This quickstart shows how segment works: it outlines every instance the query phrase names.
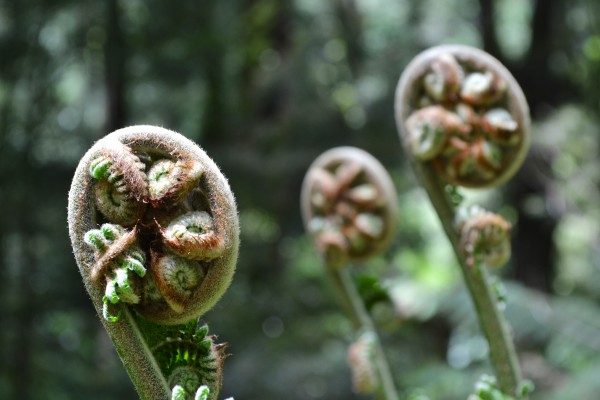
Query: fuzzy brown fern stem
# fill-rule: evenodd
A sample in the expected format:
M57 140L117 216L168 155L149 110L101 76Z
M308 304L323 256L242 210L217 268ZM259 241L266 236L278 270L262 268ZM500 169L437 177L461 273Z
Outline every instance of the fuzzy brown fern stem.
M397 199L393 183L382 165L369 153L353 147L338 147L325 152L312 163L303 182L301 198L302 213L306 229L323 259L328 273L341 301L353 324L358 341L350 347L348 360L352 370L355 391L363 393L374 393L380 400L397 400L398 396L388 363L375 326L350 274L349 263L367 259L384 250L393 236L397 211Z
M495 370L500 390L511 396L519 396L522 380L521 373L510 331L490 285L487 267L504 263L510 256L509 225L499 217L485 212L467 213L467 218L458 217L452 193L456 187L483 188L496 186L508 180L520 167L527 151L529 142L529 110L521 89L509 72L494 58L480 50L465 46L454 45L435 47L420 54L405 69L400 79L396 93L395 115L406 155L419 181L426 191L458 258L466 284L472 298L482 331L489 344L491 362Z
M214 344L205 327L199 326L197 320L218 301L230 284L236 265L239 243L238 217L234 198L227 181L212 160L195 144L178 133L154 126L133 126L115 131L97 142L82 158L75 173L69 196L68 216L69 232L76 260L85 285L98 314L142 399L162 400L171 398L171 392L176 385L179 398L193 398L200 385L208 388L210 399L216 399L220 388L222 348Z

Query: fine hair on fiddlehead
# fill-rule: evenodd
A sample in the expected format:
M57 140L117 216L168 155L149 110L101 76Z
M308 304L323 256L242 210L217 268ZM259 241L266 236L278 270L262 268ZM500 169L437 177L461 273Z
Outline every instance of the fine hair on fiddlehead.
M516 173L524 161L530 141L530 121L528 105L518 84L507 69L497 60L483 51L468 46L448 45L435 47L425 51L413 59L402 73L396 91L395 113L399 134L409 162L419 181L426 191L458 258L467 288L473 301L482 330L489 344L490 358L496 373L499 387L503 393L515 397L522 381L520 368L510 333L501 311L506 295L495 289L501 286L491 281L486 268L504 265L510 257L510 224L500 216L477 207L463 208L463 196L457 192L459 187L474 188L491 188L505 182Z
M369 153L353 147L339 147L327 151L318 157L310 166L303 182L301 197L302 214L306 230L323 259L327 271L360 337L349 349L348 360L352 372L355 392L376 393L379 399L397 400L397 393L394 381L374 324L349 272L349 263L368 259L385 250L393 237L397 212L397 198L393 183L384 167Z
M430 163L441 179L455 185L472 188L493 187L508 180L521 166L529 146L530 122L528 106L520 87L506 68L488 54L467 46L449 45L435 47L420 54L404 70L396 91L396 117L406 151L418 160Z
M302 213L306 229L315 242L317 248L330 264L343 265L352 260L364 260L385 249L393 236L397 211L397 198L393 184L383 166L370 154L360 149L349 147L338 147L324 153L314 161L307 173L303 183L301 198Z
M196 323L197 318L214 306L230 284L237 260L239 241L239 224L235 201L227 181L216 165L197 145L175 132L152 126L133 126L113 132L97 142L82 158L76 171L69 195L69 231L77 263L87 290L141 397L145 399L162 400L168 397L189 399L207 397L216 400L220 389L223 346L214 344L204 326L190 333L180 328L181 324ZM199 388L204 385L211 394L203 396ZM161 332L161 345L157 344L156 332Z
M178 323L200 315L213 305L230 282L237 256L237 216L233 199L226 182L212 161L189 142L178 143L168 131L152 127L133 127L118 131L98 142L81 161L80 168L72 194L71 233L74 243L80 243L82 238L90 244L93 255L76 245L76 254L83 263L83 273L90 273L94 282L99 282L102 276L110 274L133 247L144 257L144 268L152 267L153 273L139 278L157 280L143 286L156 287L163 300L159 299L156 291L150 296L143 296L136 304L136 311L155 322ZM188 266L188 276L195 276L195 283L187 279L179 292L187 295L173 298L174 290L182 281L175 279L176 274L170 273L175 257L183 258L179 264ZM117 236L113 239L103 238L97 232L103 224L113 224ZM94 198L93 208L85 201ZM160 266L168 267L165 272L159 271ZM205 200L197 201L198 196L202 196Z
M224 357L225 345L214 344L214 338L208 335L208 328L205 324L193 330L190 324L188 328L180 330L176 336L169 337L153 346L152 351L164 374L170 387L173 388L177 385L181 386L190 399L195 395L200 387L206 386L211 393L206 399L211 400L216 400L222 381L222 366Z

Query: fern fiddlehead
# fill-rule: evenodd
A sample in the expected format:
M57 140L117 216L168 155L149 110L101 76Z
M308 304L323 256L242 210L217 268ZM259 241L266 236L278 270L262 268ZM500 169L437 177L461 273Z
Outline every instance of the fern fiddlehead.
M459 210L458 215L455 207L460 200L455 187L484 188L497 186L512 177L520 167L528 150L530 117L527 103L521 89L508 70L495 59L484 52L467 46L451 45L434 47L415 57L403 72L396 90L395 116L405 152L416 175L429 197L459 260L466 283L474 303L482 330L488 341L491 361L494 366L500 389L508 395L516 396L522 380L520 369L508 327L501 313L489 281L486 266L497 266L506 262L510 256L509 224L500 217L482 210Z
M528 106L520 87L506 68L488 54L470 47L456 45L435 47L420 54L404 70L396 92L396 116L401 137L408 153L417 160L428 162L442 181L463 187L480 188L497 186L512 177L522 164L529 146L529 128L530 122Z
M303 217L308 232L313 239L318 250L325 256L327 263L334 265L343 265L352 260L364 260L385 249L393 236L395 225L396 205L396 196L394 187L386 171L375 158L360 149L349 147L338 147L325 152L313 162L304 180L301 200Z
M398 396L394 381L374 323L349 273L348 264L353 261L364 260L384 250L393 236L397 211L397 197L392 181L383 166L369 153L354 147L338 147L323 153L310 166L303 183L301 197L302 214L306 231L313 240L317 250L323 258L328 272L352 321L358 337L369 338L368 352L361 352L361 345L352 345L349 355L349 362L353 372L356 391L374 393L381 399L396 400Z
M135 126L116 131L99 141L84 155L76 171L69 196L69 231L76 259L87 290L141 397L145 399L164 399L171 396L171 389L179 385L178 377L164 367L164 354L170 347L163 348L157 360L147 342L155 340L156 331L171 335L181 331L180 326L196 320L216 303L230 284L235 268L238 250L238 220L234 198L227 182L214 163L199 147L175 132L153 126ZM211 351L212 361L202 358L202 363L188 364L189 374L197 373L200 378L195 381L196 389L203 385L210 387L211 399L216 399L220 385L220 368L218 385L199 369L220 366L222 351ZM189 343L182 339L177 343L203 347L194 341L203 331L201 343L209 338L203 328L191 335ZM193 398L195 392L189 382L184 386L187 398Z

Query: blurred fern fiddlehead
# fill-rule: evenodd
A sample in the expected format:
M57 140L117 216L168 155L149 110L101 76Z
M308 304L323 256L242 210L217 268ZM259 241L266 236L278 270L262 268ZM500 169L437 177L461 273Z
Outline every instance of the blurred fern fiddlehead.
M134 126L116 131L97 142L82 158L76 171L69 195L68 219L70 235L76 260L86 288L141 398L151 400L207 398L213 400L217 398L221 386L223 345L215 344L205 325L199 325L198 319L216 303L230 284L236 265L239 241L238 217L234 198L226 180L212 160L194 143L175 132L152 126Z
M460 199L455 187L484 188L496 186L508 180L520 167L528 150L530 122L528 106L520 87L508 71L495 59L483 51L468 47L455 45L434 47L418 55L404 70L397 87L395 109L396 120L406 154L417 177L427 193L439 217L458 258L469 291L473 300L482 330L489 343L490 358L496 374L499 390L510 396L522 396L523 381L509 329L500 310L488 276L487 267L503 265L510 257L510 225L501 217L478 208L464 209L456 206Z
M302 214L305 226L324 262L343 303L352 320L357 336L356 342L350 347L348 360L353 371L354 388L356 392L375 393L379 399L394 400L398 397L385 355L373 322L353 281L348 267L350 262L369 258L385 249L393 236L397 209L397 199L395 189L387 172L375 158L360 149L349 147L338 147L325 152L312 163L304 179L301 197Z

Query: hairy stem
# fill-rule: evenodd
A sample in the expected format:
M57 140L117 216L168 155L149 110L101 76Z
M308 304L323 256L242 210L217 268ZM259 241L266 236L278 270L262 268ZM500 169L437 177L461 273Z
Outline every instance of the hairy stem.
M102 320L114 343L116 349L136 389L141 400L162 400L170 398L171 391L151 351L146 344L142 334L139 329L133 316L127 308L123 306L123 316L119 322L113 323ZM119 327L115 326L117 324L123 324Z
M85 285L98 314L134 384L142 400L163 400L171 398L171 387L179 383L181 376L173 373L172 364L182 362L196 379L185 388L189 395L195 390L194 386L211 381L211 399L217 399L221 380L221 352L217 350L209 359L195 357L202 352L205 341L193 341L206 335L186 329L189 324L196 325L196 320L217 302L231 282L238 254L239 230L235 201L225 178L211 159L190 140L172 131L152 126L133 126L116 131L97 142L82 158L75 173L69 196L68 222L70 235L76 260ZM162 238L163 225L170 226L171 221L181 222L181 233L167 243ZM167 245L182 251L183 269L174 262L158 262L173 259ZM153 169L162 171L165 164L174 165L175 172L158 182ZM164 341L177 345L161 349L161 356L156 356L156 344ZM193 236L191 243L180 243L188 233ZM206 373L205 363L211 363L211 375ZM199 215L200 222L188 219Z
M447 182L463 187L480 188L497 186L513 176L523 162L528 148L530 133L530 118L526 99L519 86L507 69L489 54L467 46L451 45L434 47L418 55L404 70L397 86L395 108L396 120L406 155L417 177L429 196L459 261L467 288L472 298L482 331L489 344L491 362L496 373L500 390L511 396L520 396L521 372L508 326L498 307L498 301L490 286L488 272L480 257L468 255L455 220L455 210L450 196L445 190ZM444 122L445 148L438 150L436 138L419 129L435 127L442 118ZM456 115L463 121L456 125Z
M352 279L348 268L341 268L329 265L327 269L340 298L350 317L356 331L367 332L372 332L375 339L375 349L374 354L375 366L379 384L377 391L377 398L380 400L396 400L399 398L386 357L374 324L360 296Z
M522 379L520 368L508 325L498 306L497 300L490 286L488 272L485 265L468 266L463 251L461 250L459 234L454 225L455 215L455 210L444 189L445 184L438 178L437 174L429 164L422 163L409 155L410 161L420 183L424 187L449 239L460 264L466 285L473 301L482 331L489 344L490 358L497 377L500 389L505 393L515 397Z

